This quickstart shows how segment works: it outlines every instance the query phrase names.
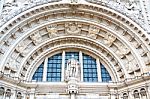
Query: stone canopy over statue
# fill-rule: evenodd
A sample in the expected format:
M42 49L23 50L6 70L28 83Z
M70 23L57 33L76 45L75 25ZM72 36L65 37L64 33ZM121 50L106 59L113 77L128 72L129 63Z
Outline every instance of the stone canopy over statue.
M67 66L65 72L65 77L68 82L69 78L77 78L78 80L79 76L79 63L74 57L73 55L71 58L71 60L70 58L67 62Z

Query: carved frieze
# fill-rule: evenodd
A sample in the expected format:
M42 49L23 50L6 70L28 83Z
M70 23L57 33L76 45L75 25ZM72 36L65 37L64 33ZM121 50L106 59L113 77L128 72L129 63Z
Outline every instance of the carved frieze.
M11 70L13 71L17 71L19 63L14 59L10 58L9 59L5 66Z
M46 27L48 34L50 38L54 36L57 36L57 25L55 24L51 25L50 25Z
M96 37L99 32L99 28L93 25L90 25L89 27L89 31L87 32L89 32L88 36L96 38Z
M118 46L118 51L117 49L116 53L120 58L124 58L126 55L130 53L130 50L126 47L122 45L123 46Z
M104 37L104 44L108 45L110 47L116 39L117 38L112 35L107 33Z
M42 39L41 35L39 34L41 33L36 32L38 33L35 33L31 35L30 36L31 39L34 44L37 45L40 43L41 43Z
M79 34L81 32L81 28L82 26L76 22L68 22L70 23L66 23L65 26L65 32L68 34Z

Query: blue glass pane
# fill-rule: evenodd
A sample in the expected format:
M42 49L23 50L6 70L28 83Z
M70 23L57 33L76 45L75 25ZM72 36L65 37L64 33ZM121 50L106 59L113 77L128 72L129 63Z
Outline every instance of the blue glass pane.
M57 54L49 58L48 59L47 75L47 81L53 82L57 82L61 81L61 72L62 58L62 54L60 53L58 54Z
M83 76L84 82L97 82L98 81L97 72L96 60L90 56L85 54L83 54Z
M108 82L112 80L110 75L104 66L101 64L101 70L102 82Z
M32 80L41 81L42 81L43 75L43 64L45 63L42 63L37 69L34 74L32 78Z

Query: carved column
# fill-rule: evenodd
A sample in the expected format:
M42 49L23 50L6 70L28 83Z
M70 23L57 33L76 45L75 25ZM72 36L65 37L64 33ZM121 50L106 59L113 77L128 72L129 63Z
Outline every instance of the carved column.
M35 89L33 89L35 88L31 89L30 94L30 98L28 99L34 99L35 97Z
M14 90L12 90L12 94L10 99L16 99L16 91Z

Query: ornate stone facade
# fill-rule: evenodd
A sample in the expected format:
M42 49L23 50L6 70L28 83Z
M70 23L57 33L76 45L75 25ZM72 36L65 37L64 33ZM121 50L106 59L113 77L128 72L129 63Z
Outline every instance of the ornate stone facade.
M145 4L150 0L88 0L37 0L0 0L0 72L0 98L5 99L5 98L16 99L44 99L42 98L51 99L122 99L150 99L150 38L149 34L150 28L150 16L148 11L150 11L149 5ZM66 73L62 73L61 80L63 82L36 82L32 81L33 74L43 60L47 62L47 57L59 52L63 52L65 50L73 51L72 50L84 51L89 54L96 56L96 62L100 61L105 64L106 68L111 76L112 80L111 82L103 83L100 78L97 83L89 83L83 82L83 72L81 69L79 79L75 76L66 81L65 78ZM44 74L46 75L46 69L43 70ZM77 66L82 67L80 62ZM100 71L97 76L101 76ZM46 77L41 80L45 81Z

